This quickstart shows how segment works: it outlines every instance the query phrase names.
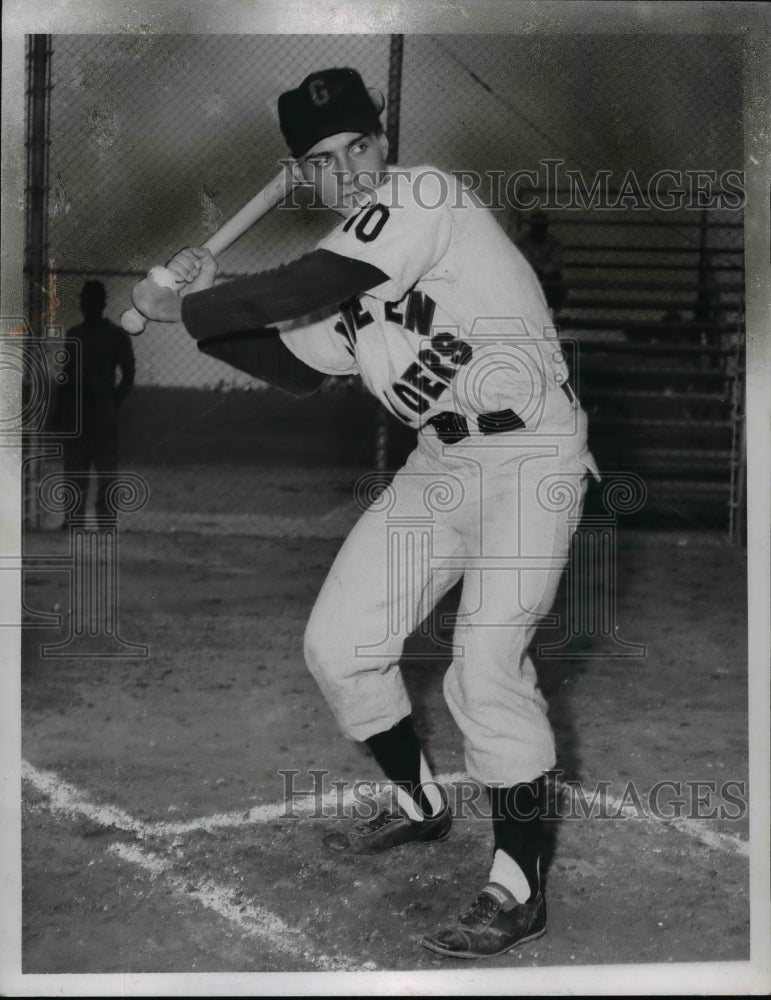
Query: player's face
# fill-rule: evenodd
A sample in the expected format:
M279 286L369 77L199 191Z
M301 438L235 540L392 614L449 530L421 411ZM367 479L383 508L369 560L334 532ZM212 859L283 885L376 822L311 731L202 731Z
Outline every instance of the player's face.
M370 201L368 192L381 185L386 171L387 144L384 137L371 134L348 132L337 134L319 141L298 161L304 178L313 185L317 195L324 204L344 217L348 217Z

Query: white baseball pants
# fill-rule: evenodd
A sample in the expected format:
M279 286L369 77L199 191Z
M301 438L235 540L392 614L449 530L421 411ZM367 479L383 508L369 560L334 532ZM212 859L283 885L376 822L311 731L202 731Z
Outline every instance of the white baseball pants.
M519 433L473 437L453 445L443 445L431 429L419 435L418 445L386 491L363 514L338 553L312 611L305 637L305 659L346 736L359 741L390 728L412 710L398 664L406 638L461 576L463 585L454 637L454 656L444 680L444 696L463 737L468 774L484 784L530 782L555 764L554 739L528 648L540 619L551 609L583 503L587 470L596 471L583 435L526 441Z

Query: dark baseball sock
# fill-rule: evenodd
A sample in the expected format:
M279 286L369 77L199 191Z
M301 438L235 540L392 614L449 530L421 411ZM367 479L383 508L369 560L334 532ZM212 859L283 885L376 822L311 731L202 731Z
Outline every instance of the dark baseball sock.
M374 735L365 741L386 777L407 791L425 816L431 816L433 812L431 805L421 787L421 747L413 726L411 716L406 716L392 728Z
M488 787L491 805L495 850L501 850L516 862L527 880L532 900L540 889L539 860L542 849L543 834L541 817L545 790L545 778L541 777L533 782L504 787Z

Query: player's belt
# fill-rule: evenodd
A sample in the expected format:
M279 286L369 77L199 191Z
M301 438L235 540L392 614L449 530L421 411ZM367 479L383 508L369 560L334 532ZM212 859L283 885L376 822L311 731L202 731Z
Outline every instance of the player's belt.
M434 427L440 440L446 444L454 444L470 436L469 419L463 415L450 411L444 411L426 421ZM526 426L524 421L511 409L480 414L475 420L480 434L487 435L517 430ZM574 408L579 404L569 382L559 385Z
M445 410L426 421L434 427L440 440L446 444L454 444L470 436L469 421L464 415ZM511 409L480 414L475 420L480 434L487 435L522 429L525 425L524 421Z

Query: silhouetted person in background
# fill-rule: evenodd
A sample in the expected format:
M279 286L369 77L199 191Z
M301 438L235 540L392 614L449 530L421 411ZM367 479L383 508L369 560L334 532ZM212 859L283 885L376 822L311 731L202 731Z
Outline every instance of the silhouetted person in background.
M515 241L516 246L523 254L535 272L543 288L549 306L554 316L560 311L566 301L566 290L562 268L562 245L549 231L549 220L545 211L538 210L529 218L529 230Z
M106 291L101 281L85 281L80 297L80 307L84 318L82 323L68 330L67 337L80 343L80 352L72 352L63 369L65 379L59 391L54 419L58 429L79 427L78 437L63 438L65 477L77 492L77 504L70 517L83 517L86 507L89 471L93 467L99 477L95 506L96 515L100 518L115 516L108 504L108 491L118 466L117 450L118 410L132 388L135 372L135 359L130 337L124 330L103 316L106 303ZM120 381L116 384L116 371L120 369Z

